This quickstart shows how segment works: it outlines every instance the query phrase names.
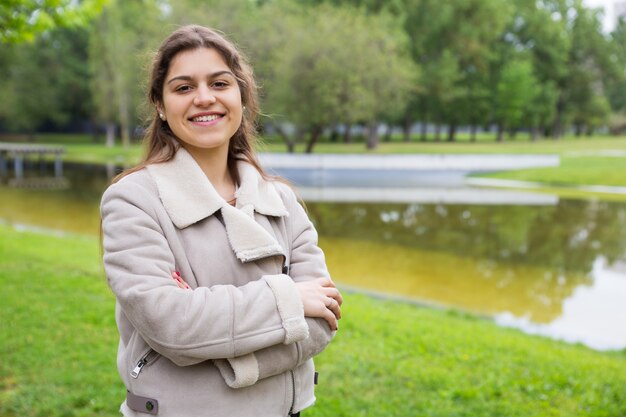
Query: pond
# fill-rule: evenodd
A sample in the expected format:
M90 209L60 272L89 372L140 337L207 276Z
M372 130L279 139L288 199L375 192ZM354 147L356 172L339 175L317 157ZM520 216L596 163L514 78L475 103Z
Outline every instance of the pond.
M340 172L308 175L298 171L282 172L303 186L300 190L307 203L307 209L320 234L320 246L324 249L332 277L346 289L357 289L425 304L459 309L495 318L499 324L572 342L579 342L600 350L626 348L626 239L626 204L600 201L568 200L545 195L515 194L504 191L489 190L489 197L475 198L485 190L459 187L459 174L442 175L440 184L433 180L436 174L401 174L412 178L393 194L386 193L388 181L362 180L368 176L357 175L351 180ZM0 185L0 220L6 223L55 231L97 235L99 225L98 202L109 180L105 169L75 165L64 169L71 188L59 190L22 189ZM333 183L343 187L334 190L326 186ZM365 183L379 188L367 188Z

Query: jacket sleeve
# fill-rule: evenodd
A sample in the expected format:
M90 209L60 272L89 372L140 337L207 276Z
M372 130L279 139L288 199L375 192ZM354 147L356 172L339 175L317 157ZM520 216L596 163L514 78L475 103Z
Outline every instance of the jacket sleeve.
M104 193L101 206L104 256L103 260L108 282L126 316L143 339L155 350L180 366L189 365L212 359L242 356L273 345L296 342L307 338L308 329L295 284L283 275L268 275L240 287L229 285L217 285L210 288L200 287L191 291L179 289L170 276L175 269L174 255L161 227L155 206L161 202L142 185L125 179L112 186Z
M336 332L332 331L326 320L319 318L305 318L309 328L309 337L290 345L281 344L262 349L241 357L216 360L216 364L228 385L234 388L249 386L261 379L276 375L295 368L321 352L330 343ZM282 185L285 204L290 215L287 221L291 222L290 232L292 241L290 270L290 277L296 282L304 281L329 276L322 250L317 245L318 235L302 206L298 202L292 190Z

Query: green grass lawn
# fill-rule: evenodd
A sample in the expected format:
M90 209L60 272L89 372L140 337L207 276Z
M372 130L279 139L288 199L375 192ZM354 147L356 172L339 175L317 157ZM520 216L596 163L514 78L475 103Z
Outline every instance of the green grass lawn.
M561 156L560 167L528 169L502 172L491 174L481 174L475 176L538 182L557 187L591 185L626 186L626 157L584 156Z
M500 328L489 321L450 311L435 310L347 293L338 337L317 360L320 381L317 406L305 413L306 417L325 416L482 416L626 416L626 352L604 353ZM115 416L125 391L117 376L115 365L117 334L114 322L114 300L107 287L100 265L97 239L84 237L60 237L17 231L0 224L0 318L0 417Z

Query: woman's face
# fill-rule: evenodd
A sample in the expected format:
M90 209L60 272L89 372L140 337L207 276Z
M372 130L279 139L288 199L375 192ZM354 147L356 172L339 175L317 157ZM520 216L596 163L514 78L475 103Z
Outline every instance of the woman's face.
M202 150L214 152L220 150L227 152L229 141L242 123L242 110L241 93L235 77L220 54L216 49L199 48L178 53L171 62L163 88L163 102L160 110L164 115L171 130L188 150L195 153Z

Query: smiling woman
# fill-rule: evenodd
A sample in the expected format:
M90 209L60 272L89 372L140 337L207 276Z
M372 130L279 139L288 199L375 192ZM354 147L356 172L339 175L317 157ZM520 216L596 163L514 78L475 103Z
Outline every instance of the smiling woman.
M322 251L317 244L317 234L290 187L267 175L259 164L254 149L254 121L258 114L257 93L251 70L234 46L215 31L199 26L184 26L170 35L160 47L153 64L149 99L155 110L145 140L149 148L143 162L119 176L103 195L101 206L105 272L117 302L116 319L120 334L118 370L128 392L120 411L127 417L154 414L165 416L295 416L314 403L315 372L312 358L324 349L334 336L341 313L342 297L329 276Z
M219 161L225 162L228 151L229 140L240 127L242 119L242 109L241 94L235 77L220 54L214 49L200 48L179 53L173 60L169 69L163 94L163 102L158 106L161 119L166 121L173 133L185 148L210 176L227 171L215 163ZM232 190L228 190L223 197L233 198L235 185L231 183Z

